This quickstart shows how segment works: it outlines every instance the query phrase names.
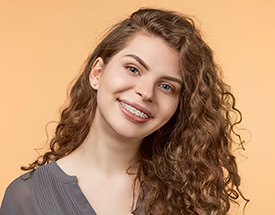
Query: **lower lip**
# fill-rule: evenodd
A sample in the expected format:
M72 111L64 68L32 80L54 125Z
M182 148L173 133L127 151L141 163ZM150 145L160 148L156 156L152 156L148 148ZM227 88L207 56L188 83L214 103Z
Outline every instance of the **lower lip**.
M120 108L122 112L125 116L126 118L135 123L144 123L148 121L149 120L151 119L149 118L143 118L139 117L128 111L121 105L119 101L117 101L118 105Z

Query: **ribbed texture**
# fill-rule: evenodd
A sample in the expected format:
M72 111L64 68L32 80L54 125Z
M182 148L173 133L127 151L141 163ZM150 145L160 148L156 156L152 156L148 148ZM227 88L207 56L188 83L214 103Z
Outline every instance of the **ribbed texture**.
M74 176L68 176L54 161L49 164L38 168L32 172L24 175L18 178L7 188L0 211L0 215L97 215L85 197L77 183L77 178Z
M59 215L63 214L66 215L70 214L79 215L84 215L86 214L95 215L93 210L80 190L78 186L76 177L66 175L57 165L54 161L44 168L40 168L35 171L33 180L34 182L34 189L36 190L35 194L39 205L43 214L51 215L55 214Z
M66 184L61 181L50 172L47 168L37 170L39 171L35 173L35 176L33 180L34 184L34 190L36 190L35 194L39 205L43 214L50 214L48 215L57 214L74 214L79 215L83 214L78 209L73 200Z

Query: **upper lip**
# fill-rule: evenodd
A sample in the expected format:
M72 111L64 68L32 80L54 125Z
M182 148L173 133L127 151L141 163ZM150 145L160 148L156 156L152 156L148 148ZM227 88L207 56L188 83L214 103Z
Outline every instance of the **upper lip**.
M142 112L146 114L149 118L153 118L153 116L151 112L149 110L142 106L134 102L132 102L124 100L118 99L119 102L122 102L129 105Z

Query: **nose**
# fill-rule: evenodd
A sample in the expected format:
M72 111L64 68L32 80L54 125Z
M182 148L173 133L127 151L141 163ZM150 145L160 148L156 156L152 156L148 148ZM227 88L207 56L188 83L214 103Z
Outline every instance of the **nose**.
M153 102L154 98L154 84L149 81L142 81L138 83L135 88L135 92L141 97L143 101L146 101Z

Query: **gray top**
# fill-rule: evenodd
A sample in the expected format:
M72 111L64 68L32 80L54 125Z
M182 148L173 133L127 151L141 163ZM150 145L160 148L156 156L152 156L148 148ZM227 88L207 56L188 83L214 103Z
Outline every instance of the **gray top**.
M54 160L52 162L23 175L11 183L6 190L0 211L0 215L97 215L87 200L78 185L76 177L67 175L57 164Z

